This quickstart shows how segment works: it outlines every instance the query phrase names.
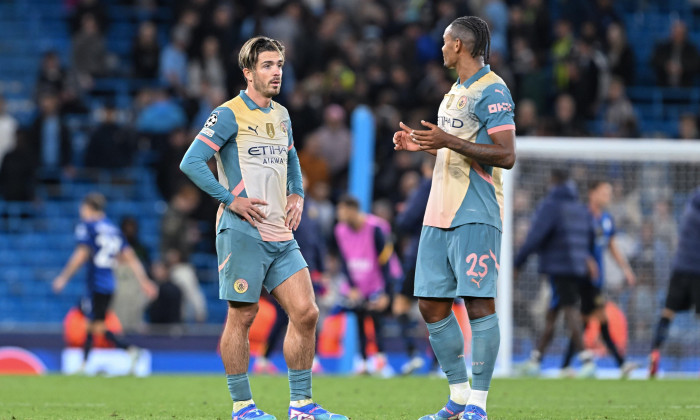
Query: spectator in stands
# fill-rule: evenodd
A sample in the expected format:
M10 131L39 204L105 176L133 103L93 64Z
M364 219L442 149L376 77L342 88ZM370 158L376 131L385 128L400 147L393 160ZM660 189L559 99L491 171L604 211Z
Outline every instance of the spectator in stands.
M631 102L627 97L625 93L624 80L618 77L614 77L611 81L607 96L607 100L605 114L605 135L612 137L621 137L630 138L638 136L636 115Z
M324 124L315 131L314 135L318 137L320 156L326 161L334 187L339 186L340 179L347 170L350 157L351 147L351 134L345 123L346 112L340 105L334 104L330 104L324 111Z
M182 293L182 319L185 321L205 322L207 318L207 306L205 297L202 291L193 264L183 261L182 256L178 250L172 249L165 252L165 256L166 264L169 269L169 277L172 282Z
M160 193L164 200L170 201L184 183L189 183L188 179L179 168L179 163L182 159L190 144L191 138L185 129L176 129L169 134L167 143L162 150L162 153L156 164L156 182Z
M533 100L527 99L522 99L517 106L518 111L515 116L516 118L516 134L519 136L532 136L537 134L538 124L537 108Z
M587 134L576 108L576 104L572 96L568 94L560 94L555 101L555 116L553 128L553 135L568 137L581 137Z
M148 312L150 323L155 324L174 324L182 322L182 292L171 280L168 268L161 262L155 262L151 268L154 280L158 283L158 294L156 299L149 305Z
M192 218L192 214L199 204L200 200L199 190L191 184L183 184L170 201L161 223L161 255L165 255L170 250L175 250L179 252L180 256L183 261L188 261L191 253L199 240L200 232L195 221Z
M73 151L69 132L67 127L61 119L59 113L59 99L54 93L44 93L39 100L39 115L35 120L30 129L27 141L31 143L30 149L34 152L34 163L43 170L45 175L57 176L59 169L69 170L72 166Z
M304 142L304 147L300 150L299 155L300 165L304 171L308 181L309 191L313 190L319 182L328 184L330 181L330 173L327 162L323 155L321 140L317 134L313 133L308 136Z
M157 27L153 22L147 21L143 21L139 26L138 34L134 41L131 57L132 71L134 77L144 79L153 79L157 78L159 69L161 48L158 41L157 34Z
M61 62L58 54L54 51L48 51L43 56L41 62L35 90L37 99L44 93L50 93L59 95L62 113L86 113L87 109L83 103L81 96L81 88L76 77L75 72L68 72L61 66Z
M311 132L321 125L322 120L320 117L321 113L319 109L310 103L309 96L303 87L297 85L296 89L289 95L289 103L286 105L290 116L290 120L294 121L293 132L296 150L303 150L305 146L305 140Z
M230 57L233 53L238 40L236 30L238 26L234 21L234 10L230 3L221 2L215 7L211 20L211 25L205 30L208 35L217 39L220 47L222 57Z
M564 20L560 20L555 23L554 31L556 38L551 48L551 54L553 70L554 83L558 90L566 90L569 84L569 66L567 63L573 51L575 40L572 26L570 21Z
M681 115L678 121L678 138L682 140L700 140L700 132L698 128L698 119L694 114L686 113Z
M0 165L0 196L7 201L33 201L35 197L36 168L34 152L30 143L27 138L26 133L20 132L17 133L15 147L6 154Z
M187 117L181 106L175 101L166 89L162 88L155 89L148 89L143 92L143 107L136 120L136 127L140 133L160 135L166 135L178 128L186 127Z
M202 86L205 84L210 89L220 91L225 91L226 87L226 71L220 53L219 41L214 36L208 36L204 40L197 58L193 59L188 66L187 90L190 97L196 98L202 96L203 92Z
M565 91L569 93L575 98L577 111L587 119L592 119L597 114L598 108L605 95L609 85L609 74L605 56L595 45L595 40L590 35L576 41L573 56L568 59L567 75L568 81Z
M611 23L608 27L607 32L606 55L612 75L621 79L625 85L629 86L634 83L635 75L635 65L636 65L634 52L628 43L624 27L619 23Z
M661 42L655 47L651 62L656 72L658 84L664 86L692 86L700 65L700 56L696 46L689 41L687 35L687 28L684 22L677 20L672 24L671 31L671 35L669 39Z
M18 127L18 121L11 115L7 111L5 98L0 95L0 166L4 157L15 148L16 142L16 134Z
M125 168L131 165L136 146L133 133L118 122L118 111L112 102L108 102L100 111L101 117L101 121L90 137L85 154L85 165L88 168L101 169L116 169Z
M172 30L171 43L162 51L160 59L160 79L163 84L174 89L178 93L184 94L187 83L187 46L189 45L190 35L185 27L177 26Z
M100 34L97 20L92 14L85 14L81 19L81 30L72 38L72 68L77 73L80 82L82 86L88 88L92 86L93 82L92 78L105 75L108 69L108 54L103 36Z
M107 15L105 3L98 0L78 0L70 20L70 25L72 34L78 33L81 29L83 19L86 15L90 15L94 17L97 23L98 30L102 33L106 33L109 21Z

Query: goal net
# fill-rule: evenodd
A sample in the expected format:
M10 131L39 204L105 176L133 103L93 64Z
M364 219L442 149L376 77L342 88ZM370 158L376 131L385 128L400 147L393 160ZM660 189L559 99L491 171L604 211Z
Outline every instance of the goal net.
M499 358L500 374L513 374L515 365L528 359L543 329L551 294L548 280L537 273L537 257L532 255L516 280L512 279L512 259L522 244L529 229L533 212L540 200L547 194L553 169L566 169L577 187L580 200L586 204L588 184L594 180L606 180L613 186L613 198L608 210L614 219L616 243L629 262L636 276L636 286L628 286L624 275L607 250L604 259L604 293L609 302L606 309L610 319L610 330L614 340L631 361L639 363L642 367L632 376L644 376L654 331L664 304L672 263L678 245L680 217L693 190L700 185L700 143L668 140L559 139L519 138L517 146L517 165L504 179L506 202L498 306L502 329L502 343ZM666 375L687 374L697 375L700 370L700 323L691 312L677 314L662 352L661 372ZM554 339L548 349L542 364L543 374L557 375L568 344L563 322L559 320ZM584 342L597 353L598 376L613 375L618 371L613 359L607 356L594 324L586 331Z

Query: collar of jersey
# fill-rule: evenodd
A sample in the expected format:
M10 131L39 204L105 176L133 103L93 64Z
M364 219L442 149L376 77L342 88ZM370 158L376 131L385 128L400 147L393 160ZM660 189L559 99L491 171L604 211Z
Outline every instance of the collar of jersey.
M485 65L485 66L472 76L463 83L462 84L465 89L470 87L472 84L491 71L490 69L490 65ZM457 84L460 84L460 81L458 77Z
M240 92L240 96L243 100L250 110L260 109L262 112L267 113L271 112L273 108L272 101L270 107L261 107L256 104L245 92L246 91L242 90Z

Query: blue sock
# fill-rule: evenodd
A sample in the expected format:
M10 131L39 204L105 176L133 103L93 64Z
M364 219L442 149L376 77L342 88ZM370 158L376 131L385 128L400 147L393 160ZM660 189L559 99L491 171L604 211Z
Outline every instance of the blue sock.
M429 339L434 353L440 365L447 377L449 384L455 384L467 382L468 378L464 355L464 338L460 327L454 313L450 313L449 317L434 323L426 323L430 334Z
M470 321L472 332L472 389L482 391L488 391L492 377L500 343L500 331L498 323L498 318L496 314L492 314L475 320Z
M312 398L312 373L311 369L298 370L288 369L288 375L290 391L290 401L296 401L310 399Z
M252 400L252 393L251 391L247 373L240 374L226 375L227 379L228 387L231 397L234 402Z

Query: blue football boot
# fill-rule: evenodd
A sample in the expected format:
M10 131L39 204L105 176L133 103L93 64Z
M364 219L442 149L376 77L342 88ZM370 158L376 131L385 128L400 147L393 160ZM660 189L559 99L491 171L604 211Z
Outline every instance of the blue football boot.
M449 399L448 402L438 413L421 417L419 420L456 420L461 418L460 416L465 409L465 405L461 405L456 403Z
M465 420L487 420L487 415L485 411L479 407L475 405L467 405L464 411L463 418Z
M251 419L262 420L275 420L277 418L258 409L255 404L251 404L237 412L232 412L232 420L247 420Z
M347 416L331 413L324 409L319 405L315 403L311 403L301 407L289 407L288 414L289 416L289 420L349 420Z

